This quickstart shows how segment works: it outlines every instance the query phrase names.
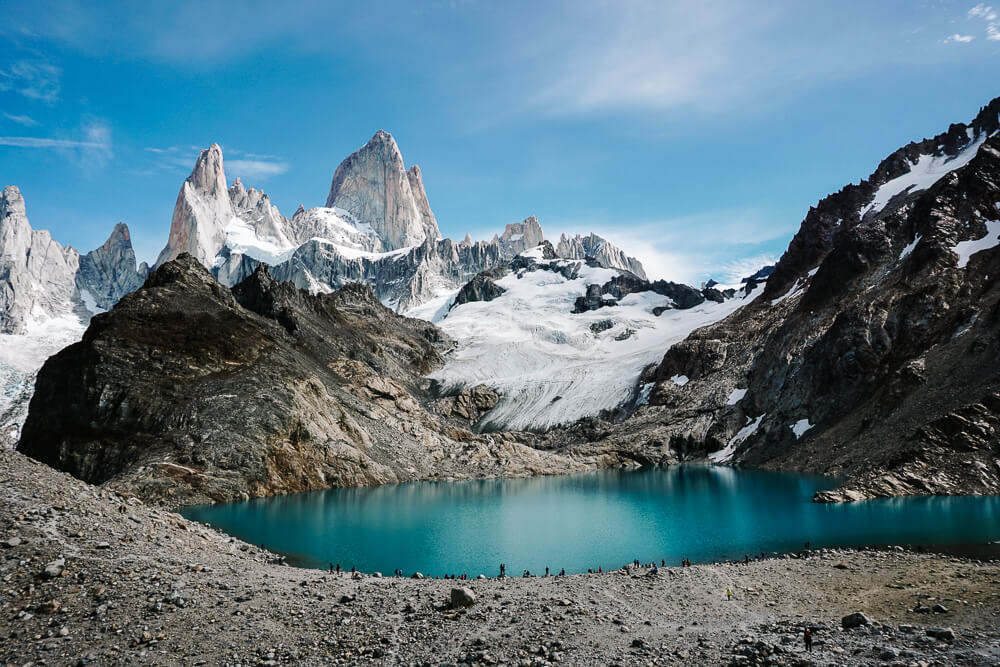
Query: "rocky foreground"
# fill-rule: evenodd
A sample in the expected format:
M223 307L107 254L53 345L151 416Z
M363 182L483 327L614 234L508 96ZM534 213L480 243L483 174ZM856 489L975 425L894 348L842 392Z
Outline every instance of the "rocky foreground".
M339 576L283 566L275 556L165 510L94 487L9 450L0 449L0 619L0 663L11 665L52 664L418 664L751 664L826 665L831 664L1000 665L1000 564L905 552L829 551L739 565L724 564L613 573L525 579L451 581ZM449 605L455 584L469 588L477 600L468 607ZM812 627L816 646L807 655L800 640L804 627ZM860 612L859 627L843 629L842 617Z

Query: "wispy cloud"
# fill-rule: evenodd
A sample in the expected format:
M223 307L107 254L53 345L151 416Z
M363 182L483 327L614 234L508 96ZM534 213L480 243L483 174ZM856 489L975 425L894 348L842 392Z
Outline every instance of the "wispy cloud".
M987 21L996 21L998 17L991 6L988 6L983 3L981 3L969 10L968 15L971 18L980 18Z
M53 104L59 100L62 72L60 68L45 61L39 60L19 60L0 70L0 91L14 91L27 98Z
M956 33L949 36L944 40L944 43L968 43L974 41L974 36L968 35L963 35Z
M971 20L980 20L986 22L986 39L993 41L1000 41L1000 22L997 12L990 6L980 3L968 11L968 18ZM972 36L963 41L971 41Z
M74 155L83 162L99 166L103 166L113 155L110 126L102 123L90 123L83 128L83 139L72 139L45 137L5 136L0 137L0 146L29 149L45 149L67 151Z
M17 115L4 112L3 114L7 119L24 126L37 126L39 122L27 115Z
M262 160L253 160L237 159L225 161L225 166L228 178L239 177L242 179L265 179L271 176L280 175L286 173L289 169L288 163Z
M240 156L234 159L224 159L224 167L227 178L231 180L236 177L246 180L263 180L269 177L286 173L291 168L288 163L275 156L252 153L223 147L224 156ZM189 171L193 168L199 154L204 149L194 145L190 146L146 147L146 151L156 156L156 166Z
M763 267L775 264L779 258L773 254L759 254L753 256L734 259L721 265L716 280L725 285L738 285L742 279L750 276Z

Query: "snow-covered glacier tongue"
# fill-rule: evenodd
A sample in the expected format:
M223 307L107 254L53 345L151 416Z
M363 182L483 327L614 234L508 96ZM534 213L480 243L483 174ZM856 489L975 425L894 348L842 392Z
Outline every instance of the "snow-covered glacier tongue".
M478 276L475 289L443 296L406 312L410 316L432 320L458 343L447 357L445 366L429 375L446 395L468 386L486 385L501 395L500 401L476 426L481 430L543 430L614 410L634 400L641 392L638 379L646 368L659 362L667 349L695 329L718 321L755 298L759 291L699 289L662 281L650 283L624 269L603 266L593 259L568 259L557 257L549 243L524 251L507 265Z

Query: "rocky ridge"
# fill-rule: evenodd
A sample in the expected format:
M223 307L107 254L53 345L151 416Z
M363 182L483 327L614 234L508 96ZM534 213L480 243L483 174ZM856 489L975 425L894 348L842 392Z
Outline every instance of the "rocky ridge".
M270 265L273 276L315 293L333 291L353 281L372 285L379 299L400 313L447 293L455 293L477 274L505 262L545 240L541 226L535 217L507 225L503 233L487 241L473 241L470 236L460 242L442 238L428 201L419 166L406 167L394 137L380 129L368 143L343 161L336 169L325 207L299 208L290 219L283 217L265 194L236 181L226 194L224 165L218 144L204 151L178 196L169 238L159 263L189 251L224 284L232 286L248 277L262 262ZM597 235L560 238L565 257L590 260L646 277L641 264Z
M722 321L699 330L669 349L660 364L646 375L650 400L622 425L592 422L577 436L606 446L643 439L650 447L667 447L684 459L710 458L725 463L838 474L849 479L839 491L819 493L817 500L832 501L896 495L1000 492L1000 377L999 292L995 278L1000 270L1000 120L1000 98L983 109L972 123L952 125L946 133L906 146L882 162L871 177L821 201L807 216L758 298ZM556 442L574 441L564 433L552 435Z

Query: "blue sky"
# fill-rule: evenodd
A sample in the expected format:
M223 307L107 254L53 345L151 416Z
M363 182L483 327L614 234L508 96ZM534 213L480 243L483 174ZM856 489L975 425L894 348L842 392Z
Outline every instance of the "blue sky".
M128 223L140 258L153 260L165 241L176 194L201 148L218 141L224 150L228 176L268 191L283 213L323 203L336 165L381 127L395 135L407 162L420 164L431 204L445 236L487 238L508 223L536 214L550 238L562 231L602 233L640 257L654 276L690 281L739 271L781 253L812 203L871 172L881 158L902 144L944 131L951 122L966 121L1000 91L1000 21L991 6L969 2L898 0L826 2L505 1L215 2L72 3L6 1L0 36L0 181L22 187L32 225L85 252L103 242L117 220Z

